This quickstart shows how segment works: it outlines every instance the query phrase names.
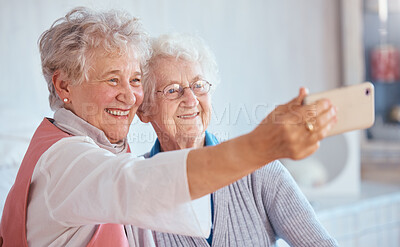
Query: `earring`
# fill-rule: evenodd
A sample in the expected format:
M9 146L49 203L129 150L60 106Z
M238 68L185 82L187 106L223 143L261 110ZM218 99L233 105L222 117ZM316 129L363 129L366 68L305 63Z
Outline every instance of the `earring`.
M66 103L70 100L68 98L64 98L63 101L65 103Z

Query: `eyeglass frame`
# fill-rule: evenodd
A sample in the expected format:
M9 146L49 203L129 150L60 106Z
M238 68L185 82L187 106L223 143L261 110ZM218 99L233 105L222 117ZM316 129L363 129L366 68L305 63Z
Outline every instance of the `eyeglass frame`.
M201 80L197 80L191 83L190 84L190 85L186 87L182 87L181 84L177 83L172 83L167 85L162 89L164 90L157 90L156 93L162 93L163 96L167 99L171 100L175 100L181 98L184 94L185 89L190 88L194 95L199 96L205 95L208 94L211 88L212 84L210 83L206 80L200 79ZM174 98L168 98L166 95L165 91L167 88L168 87L172 85L180 85L178 86L182 88L182 90L178 97ZM209 85L208 90L205 92L201 94L196 94L193 90L192 85L200 81L202 81Z

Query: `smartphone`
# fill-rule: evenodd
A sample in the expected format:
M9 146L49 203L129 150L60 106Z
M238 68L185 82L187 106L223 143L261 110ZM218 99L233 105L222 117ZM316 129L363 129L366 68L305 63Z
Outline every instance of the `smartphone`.
M337 122L327 135L330 136L340 134L349 131L368 128L372 126L375 120L374 103L374 87L372 83L368 82L364 82L364 83L343 87L323 92L307 95L302 104L308 105L320 99L326 98L330 100L333 105L337 107Z

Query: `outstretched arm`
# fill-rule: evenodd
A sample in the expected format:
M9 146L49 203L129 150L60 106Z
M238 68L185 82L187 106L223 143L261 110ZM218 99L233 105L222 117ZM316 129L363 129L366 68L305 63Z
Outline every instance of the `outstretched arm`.
M199 198L233 182L265 165L277 159L285 158L289 158L297 160L304 158L315 152L319 146L319 141L325 137L336 121L336 111L334 106L327 100L321 100L312 105L302 105L303 100L307 94L305 89L301 88L298 96L291 101L284 105L279 106L273 111L251 132L247 134L222 143L215 146L192 150L189 152L187 160L187 170L188 180L191 197L193 199ZM306 122L311 122L314 127L312 131L306 128Z

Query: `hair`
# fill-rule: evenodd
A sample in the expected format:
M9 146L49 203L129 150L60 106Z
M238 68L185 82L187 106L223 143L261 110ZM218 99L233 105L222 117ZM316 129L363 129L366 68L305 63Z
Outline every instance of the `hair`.
M96 12L84 7L79 7L73 9L63 17L55 21L50 28L41 35L38 42L41 56L42 70L49 89L49 102L52 110L56 110L63 107L63 103L56 92L52 80L54 73L59 70L63 72L72 85L80 84L87 80L91 60L100 55L119 56L123 56L133 52L142 67L150 55L150 47L148 34L144 30L140 21L136 18L129 15L128 13L114 10L100 12ZM95 53L95 49L99 47L105 51L101 54Z
M156 81L155 70L157 70L159 60L165 58L173 58L177 60L182 60L190 62L196 62L200 65L205 77L212 85L210 92L213 92L220 81L218 68L215 56L210 49L201 38L193 35L181 33L172 33L168 34L165 34L151 40L152 53L147 63L143 68L142 82L144 93L144 99L142 105L139 107L139 111L144 115L152 115L154 110L155 90Z

